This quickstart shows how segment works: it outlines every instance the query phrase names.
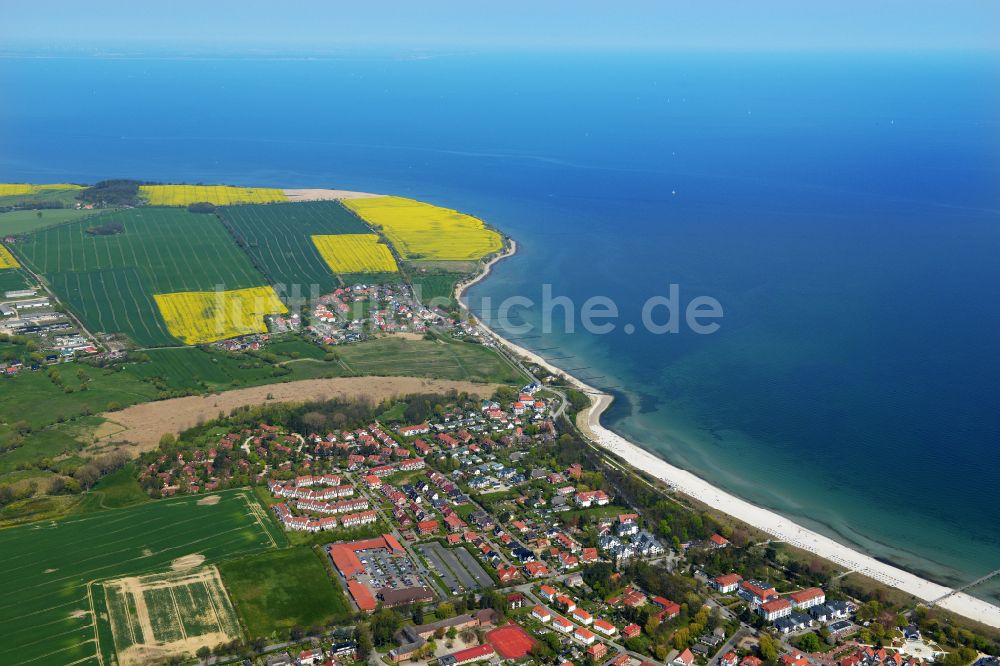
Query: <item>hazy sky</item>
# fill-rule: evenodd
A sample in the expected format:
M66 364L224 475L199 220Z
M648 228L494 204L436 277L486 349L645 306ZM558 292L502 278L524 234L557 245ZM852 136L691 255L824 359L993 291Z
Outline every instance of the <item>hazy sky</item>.
M521 48L762 49L996 49L1000 44L1000 2L993 0L642 0L633 2L608 0L509 0L485 2L470 0L311 0L0 0L0 48L25 45L55 47L77 42L110 47L135 43L193 45L214 42L223 47L297 47L331 49L360 46Z

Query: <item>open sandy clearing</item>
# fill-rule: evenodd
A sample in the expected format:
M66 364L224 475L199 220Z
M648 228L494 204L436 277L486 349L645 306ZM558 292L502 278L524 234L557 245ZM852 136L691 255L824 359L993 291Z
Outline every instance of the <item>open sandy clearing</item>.
M306 188L304 189L287 189L283 190L289 202L331 200L366 198L374 198L384 195L334 189Z
M209 506L217 504L221 499L219 495L210 495L198 500L197 505L207 505Z
M182 571L195 568L204 563L205 557L200 554L192 554L175 559L171 564L171 569L175 571ZM202 500L197 503L202 505Z
M239 407L274 402L302 402L335 398L357 398L376 402L415 393L445 393L452 390L468 393L480 397L489 397L500 385L448 380L435 380L412 377L350 377L306 380L241 389L205 396L191 396L135 405L120 411L106 412L100 415L124 428L114 435L114 440L128 442L136 446L127 450L135 453L155 449L164 433L177 433Z

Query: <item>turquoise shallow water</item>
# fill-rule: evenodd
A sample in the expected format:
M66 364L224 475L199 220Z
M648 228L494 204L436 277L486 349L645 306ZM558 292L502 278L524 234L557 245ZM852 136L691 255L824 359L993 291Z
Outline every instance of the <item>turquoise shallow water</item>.
M624 322L638 322L643 302L677 284L683 301L703 294L717 299L726 310L719 332L709 335L614 332L598 336L559 329L522 341L621 397L606 421L622 434L732 491L945 583L965 582L1000 566L1000 413L997 409L1000 325L1000 115L998 63L983 56L649 55L534 54L277 60L56 58L0 60L0 86L17 93L0 106L0 181L56 181L128 176L152 179L375 190L419 197L480 215L519 240L522 250L470 293L473 301L521 295L540 301L544 283L577 305L596 294L613 298ZM518 312L523 321L540 323L538 307ZM973 591L1000 601L1000 584Z

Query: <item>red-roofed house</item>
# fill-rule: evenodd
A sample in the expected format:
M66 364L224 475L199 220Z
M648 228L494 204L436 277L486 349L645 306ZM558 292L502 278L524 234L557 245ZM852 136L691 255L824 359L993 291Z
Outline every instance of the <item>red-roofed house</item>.
M783 666L809 666L809 662L801 652L795 651L790 654L782 655L779 660Z
M543 577L549 575L549 569L544 563L538 562L528 562L523 566L526 575L532 578Z
M552 615L550 611L544 607L537 604L533 609L531 613L532 617L533 617L544 623L548 622L552 619Z
M766 602L760 605L757 612L768 621L772 621L790 615L792 611L792 604L788 599L778 598Z
M817 587L809 588L789 594L788 596L793 605L797 609L806 609L821 604L825 603L825 594L823 590Z
M593 623L593 616L585 610L581 608L577 608L571 612L572 618L577 622L586 626L588 626Z
M729 545L729 541L726 538L716 533L709 538L709 540L713 548L724 548Z
M596 639L596 635L591 631L583 627L578 627L574 633L574 638L582 643L586 645L590 645L594 643Z
M438 530L439 524L437 520L425 520L417 523L417 527L421 534L425 535L432 534Z
M630 624L622 629L622 633L623 637L628 638L633 638L639 636L641 633L641 627L637 624Z
M576 603L573 599L566 595L558 595L555 599L555 601L564 611L569 612L573 611L576 607Z
M608 636L614 635L617 631L616 627L609 622L603 619L596 619L593 623L593 629L596 631Z
M560 616L556 616L552 621L553 628L562 633L569 633L573 631L575 625L568 620Z
M550 602L554 601L555 598L558 593L556 589L549 585L542 585L539 590L540 596L544 597Z
M659 620L663 621L671 619L679 615L681 609L679 605L661 596L656 596L651 598L652 603L662 609Z
M716 577L713 581L713 586L721 593L726 594L734 592L737 590L742 579L741 575L734 573L723 575Z
M694 662L694 656L690 649L686 649L678 655L671 663L674 666L692 666Z
M608 648L604 643L599 642L595 642L587 648L586 652L595 662L600 660L607 654Z
M730 651L721 656L719 660L720 666L737 666L738 662L738 656L734 652Z

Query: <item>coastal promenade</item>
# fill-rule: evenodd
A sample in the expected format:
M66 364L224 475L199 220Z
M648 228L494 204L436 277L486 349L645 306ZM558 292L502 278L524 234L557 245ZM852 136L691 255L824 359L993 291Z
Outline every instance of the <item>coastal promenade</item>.
M563 377L571 384L591 397L591 406L578 417L578 426L593 443L619 456L635 469L642 470L669 485L674 489L770 535L775 539L815 554L840 566L912 595L920 600L989 626L1000 629L1000 607L962 592L930 581L857 551L828 537L806 528L775 512L755 505L726 492L695 475L669 463L602 426L600 416L610 405L613 398L553 365L539 355L508 340L489 328L473 314L482 329L516 358L525 359L546 369L552 374ZM486 277L496 262L513 254L517 248L513 242L508 251L494 258L479 275L456 289L456 299L465 306L461 298L467 288Z

